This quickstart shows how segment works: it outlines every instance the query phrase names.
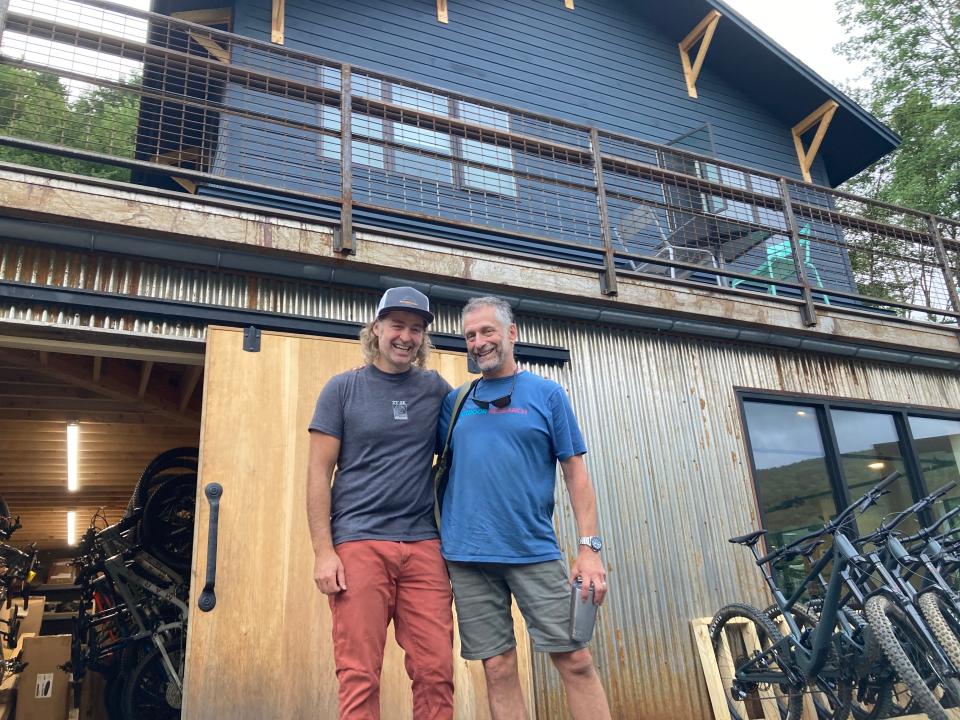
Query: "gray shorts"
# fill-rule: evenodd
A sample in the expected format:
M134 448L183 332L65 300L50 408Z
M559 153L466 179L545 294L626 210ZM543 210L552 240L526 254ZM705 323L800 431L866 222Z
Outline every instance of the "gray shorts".
M572 651L584 647L585 643L572 641L569 634L570 584L566 566L561 560L530 564L499 564L447 562L453 590L461 643L461 657L470 660L481 660L499 655L516 646L511 613L511 594L515 599L528 628L534 651L551 653Z

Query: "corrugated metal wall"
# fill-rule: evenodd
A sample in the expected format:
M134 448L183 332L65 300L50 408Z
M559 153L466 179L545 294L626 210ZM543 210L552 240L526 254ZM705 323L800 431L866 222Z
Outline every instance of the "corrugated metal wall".
M608 688L615 717L660 720L711 717L689 626L690 618L711 615L720 605L737 600L766 604L759 574L749 554L725 539L759 527L735 388L742 387L960 409L960 379L954 374L865 363L772 349L580 324L529 319L520 323L523 341L561 345L571 350L572 363L562 368L540 368L567 388L589 444L588 464L596 484L611 587L610 603L602 611L594 653ZM537 661L538 716L545 719L567 717L559 678L546 660ZM574 546L576 533L570 509L564 498L558 517L562 542L569 552Z
M522 341L567 347L573 360L567 365L529 368L559 381L568 390L590 448L588 463L596 484L611 587L610 601L602 611L593 650L610 696L615 717L642 720L682 720L711 717L689 626L690 618L710 615L722 604L737 600L764 603L758 573L748 554L726 542L727 537L759 527L735 390L739 387L960 409L960 379L954 374L848 361L844 359L541 318L520 318ZM0 247L0 279L220 304L357 321L366 320L375 310L378 293L215 271L173 267L145 261L104 258L13 244ZM567 716L559 678L546 658L536 659L537 717L546 720ZM558 485L558 528L564 549L572 551L577 533L562 485ZM440 306L435 327L438 332L459 332L458 308ZM109 327L109 318L81 318L78 324ZM143 326L140 333L165 333L163 329ZM2 308L5 318L23 308ZM58 322L57 312L47 313L46 322Z

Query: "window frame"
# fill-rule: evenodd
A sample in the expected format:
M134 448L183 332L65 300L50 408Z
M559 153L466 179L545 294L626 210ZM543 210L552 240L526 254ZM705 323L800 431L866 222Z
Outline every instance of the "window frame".
M831 410L845 410L857 412L869 412L892 416L906 476L914 502L930 493L923 476L919 456L909 422L911 416L960 422L960 410L955 410L881 401L833 397L829 396L744 388L734 388L752 483L755 508L763 528L770 527L762 505L753 445L747 421L745 402L755 402L784 405L800 404L813 407L816 413L824 451L824 458L837 510L849 506L854 500L849 491L849 484L842 466ZM920 523L927 524L934 522L929 507L920 512ZM850 526L854 533L858 532L854 518Z

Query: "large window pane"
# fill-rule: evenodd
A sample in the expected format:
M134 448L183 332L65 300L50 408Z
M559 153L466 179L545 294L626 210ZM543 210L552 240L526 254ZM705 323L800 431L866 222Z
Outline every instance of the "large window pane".
M745 406L747 422L757 475L761 509L766 522L770 543L780 545L823 524L836 514L836 508L826 465L824 448L814 408L810 406L748 402Z
M909 422L914 445L928 490L932 491L952 481L960 482L960 421L935 418L910 417ZM950 492L942 505L938 505L935 511L937 515L960 505L960 489L955 489ZM951 521L951 527L960 527L960 520Z
M837 440L839 457L851 499L855 500L893 471L898 470L905 473L873 507L857 518L857 527L862 536L874 531L885 517L910 505L913 501L912 493L906 475L895 422L892 415L884 413L838 410L832 410L831 415ZM916 532L918 525L915 518L910 518L897 528L906 532Z
M815 408L811 406L754 402L744 402L744 408L756 472L758 498L768 534L767 541L770 546L781 546L821 526L837 513L825 458L825 453ZM807 570L801 558L786 567L778 567L778 578L782 585L790 589L805 576Z

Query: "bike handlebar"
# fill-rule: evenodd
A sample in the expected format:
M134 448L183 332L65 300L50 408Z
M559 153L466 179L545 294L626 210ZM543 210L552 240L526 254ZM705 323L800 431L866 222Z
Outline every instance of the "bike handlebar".
M859 543L863 544L886 536L898 525L903 522L906 518L914 514L923 508L928 506L947 493L957 485L957 481L951 481L930 494L896 514L890 519L883 523L871 534L861 539Z
M956 516L960 511L960 507L957 507L945 514L932 525L921 529L915 534L901 539L902 543L907 544L921 539L926 540L932 537L936 533L937 529L950 519ZM956 528L943 534L944 536L956 531L960 531L960 528Z

